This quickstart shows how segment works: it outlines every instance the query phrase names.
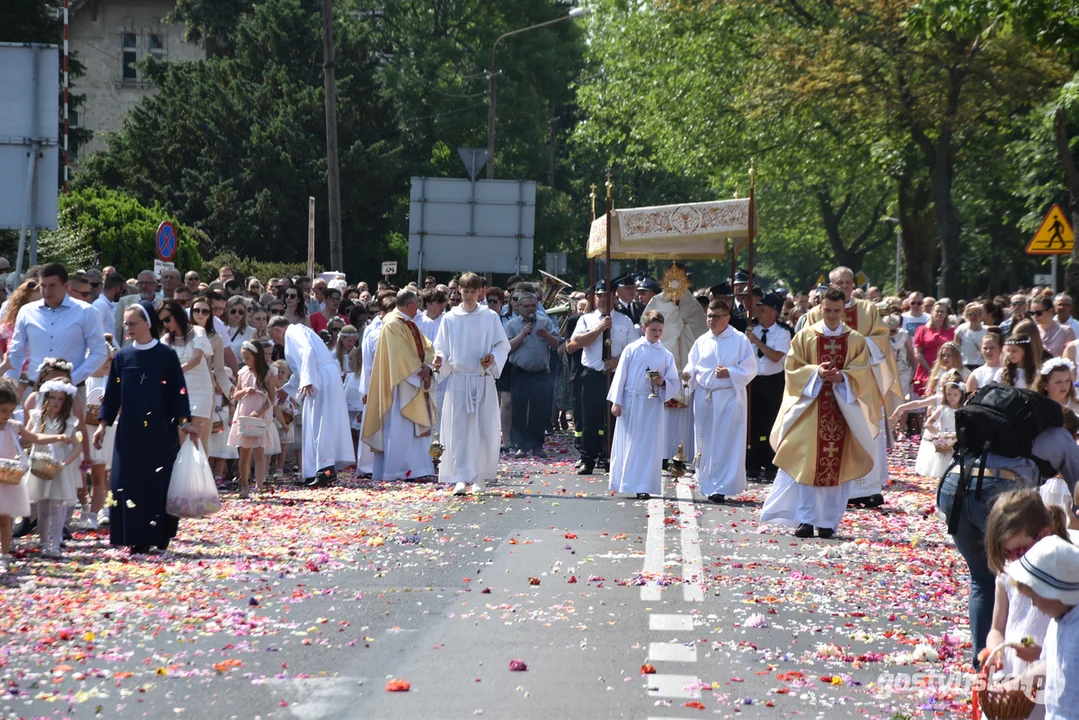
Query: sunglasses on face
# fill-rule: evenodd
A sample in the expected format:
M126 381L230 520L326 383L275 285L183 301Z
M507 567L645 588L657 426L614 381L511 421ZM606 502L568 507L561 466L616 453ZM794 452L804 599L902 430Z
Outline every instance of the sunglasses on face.
M1037 310L1033 312L1033 316L1039 317L1043 315L1045 313L1050 311L1046 310Z
M174 319L172 315L167 315L169 316L160 316L159 318L161 323L165 324L170 322Z
M103 284L99 282L91 282L90 285L92 288L96 288L101 286Z
M229 311L230 316L231 315L241 315L245 314L246 311L242 308L234 308Z
M296 299L300 296L294 293L286 293L285 296L286 299Z
M923 301L912 301L911 304L913 306L920 306L924 304Z
M209 315L211 311L205 308L194 308L190 311L194 315Z

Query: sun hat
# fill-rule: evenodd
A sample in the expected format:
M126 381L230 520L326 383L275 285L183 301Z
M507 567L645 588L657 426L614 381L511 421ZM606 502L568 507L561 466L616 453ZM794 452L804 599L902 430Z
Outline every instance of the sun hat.
M1017 561L1008 563L1006 571L1012 580L1031 588L1033 592L1045 599L1058 600L1068 605L1079 605L1079 547L1055 535L1050 535L1040 540Z

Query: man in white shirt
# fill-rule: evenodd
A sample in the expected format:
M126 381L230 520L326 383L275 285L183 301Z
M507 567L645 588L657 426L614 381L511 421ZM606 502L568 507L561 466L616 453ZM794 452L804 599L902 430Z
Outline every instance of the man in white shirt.
M31 381L36 381L39 367L46 357L63 359L73 364L72 383L79 386L106 361L107 353L99 315L89 304L70 297L67 292L68 274L64 266L58 263L48 263L41 268L39 283L42 299L24 306L19 312L8 353L11 368L6 376L17 380L25 359L29 357L28 376Z
M750 422L750 445L747 461L747 476L769 482L774 480L776 469L773 464L774 454L769 442L769 436L782 403L784 388L784 364L794 334L791 326L777 320L784 304L782 299L773 292L762 297L756 308L758 323L745 335L753 345L758 364L758 373L749 386L751 403Z
M913 337L918 328L930 321L930 314L924 311L924 295L919 292L912 292L909 297L910 310L902 314L903 326L910 336Z
M583 415L581 422L582 429L580 474L592 474L598 460L606 460L607 447L606 434L608 413L606 372L614 370L623 349L640 335L626 315L612 311L612 297L606 290L606 284L601 281L595 287L596 309L580 317L566 348L567 353L582 352L582 364L579 382ZM605 343L605 331L610 331L610 344Z
M104 288L92 305L100 316L103 332L114 335L114 341L118 346L122 338L116 338L115 312L117 304L126 288L126 282L123 277L118 274L110 274L104 278Z
M987 330L982 321L984 312L982 306L976 302L966 305L964 312L965 320L955 331L955 341L959 345L963 363L970 371L984 365L985 361L981 351L981 344Z
M1079 321L1072 317L1073 303L1071 296L1064 294L1060 294L1055 298L1054 307L1056 314L1057 321L1061 324L1070 327L1077 338L1079 338Z

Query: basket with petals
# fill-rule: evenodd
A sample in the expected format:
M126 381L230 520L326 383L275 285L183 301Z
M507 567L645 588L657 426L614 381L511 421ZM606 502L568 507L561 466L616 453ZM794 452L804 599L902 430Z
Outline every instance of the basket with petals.
M0 484L9 485L19 485L26 469L24 464L20 459L0 459Z
M63 466L51 454L42 452L35 452L30 454L30 469L32 474L41 479L46 480L51 480L60 472Z
M1022 688L1009 688L999 684L991 684L988 677L989 669L997 655L1007 648L1019 649L1023 646L1019 643L1005 643L998 646L986 659L982 665L975 686L973 701L973 717L978 720L983 716L989 720L1025 720L1034 710L1036 703Z
M956 434L948 432L949 433L941 433L933 437L932 442L937 452L946 453L951 453L956 441Z
M85 424L91 426L95 426L99 425L99 418L100 404L87 404L86 409Z

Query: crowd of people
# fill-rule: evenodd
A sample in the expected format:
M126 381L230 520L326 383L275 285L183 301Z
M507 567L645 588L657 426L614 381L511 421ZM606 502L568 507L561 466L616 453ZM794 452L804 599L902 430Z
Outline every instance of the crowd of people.
M716 504L743 493L750 479L771 484L760 521L790 526L799 538L832 538L849 506L880 506L888 484L888 448L906 435L921 440L916 470L941 482L936 504L971 572L970 613L975 662L986 662L990 648L1023 633L1027 648L1000 653L991 662L1014 674L1040 658L1049 664L1050 691L1067 700L1078 691L1063 679L1076 667L1079 554L1073 534L1079 462L1076 375L1079 328L1070 296L1045 289L955 303L913 292L901 298L855 287L854 273L842 266L831 271L828 284L803 294L751 288L747 273L694 293L683 269L672 265L673 280L626 276L559 298L558 307L545 307L541 286L516 275L501 290L470 271L443 285L433 277L405 287L350 285L340 276L242 279L225 266L207 283L195 272L145 271L129 281L111 268L73 273L53 262L27 271L0 308L0 498L0 572L11 568L13 539L38 531L41 556L56 559L71 528L108 526L111 542L139 554L167 548L179 524L164 508L174 459L183 442L197 443L223 492L234 488L239 501L268 491L271 477L291 475L309 488L331 485L344 467L381 481L439 480L457 494L482 493L497 474L500 457L544 457L547 434L573 429L581 475L608 469L611 490L644 500L662 494L662 472L691 472L700 493ZM995 386L1032 390L1060 411L1060 420L1037 435L1030 458L954 452L957 414L974 392ZM964 466L982 463L974 493Z

